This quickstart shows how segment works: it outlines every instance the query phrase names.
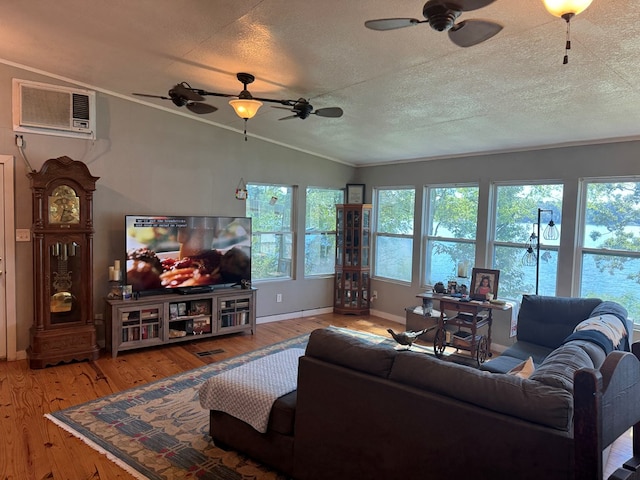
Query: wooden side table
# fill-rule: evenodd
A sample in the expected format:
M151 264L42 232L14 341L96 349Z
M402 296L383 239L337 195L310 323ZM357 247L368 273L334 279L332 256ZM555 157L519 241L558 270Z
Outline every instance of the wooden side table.
M501 305L471 300L466 301L461 298L440 294L425 293L417 295L425 304L434 300L439 302L440 316L438 320L438 327L434 337L434 350L437 357L441 357L448 345L460 350L469 351L471 356L476 359L478 366L492 356L491 349L491 334L493 317L492 310L507 310L511 308L509 304Z

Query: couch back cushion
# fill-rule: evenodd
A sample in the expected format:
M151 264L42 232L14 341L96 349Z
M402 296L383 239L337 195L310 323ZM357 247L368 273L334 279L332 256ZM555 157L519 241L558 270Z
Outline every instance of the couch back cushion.
M396 358L389 379L495 411L501 413L564 431L570 431L573 414L573 397L568 391L512 375L484 372L470 367L436 359L418 352L401 352Z
M571 341L561 346L550 353L541 365L540 364L529 378L553 387L561 388L573 394L574 375L576 371L582 368L599 368L605 357L604 351L592 343L585 341L575 340L577 341ZM594 364L594 357L599 364L599 365Z
M517 339L554 349L561 345L565 338L573 332L577 324L588 318L595 307L601 303L601 299L589 298L579 298L527 295L523 295L522 303L518 317Z
M313 357L331 363L384 378L388 377L391 367L398 352L391 345L377 344L358 337L330 328L316 329L311 333L305 355Z

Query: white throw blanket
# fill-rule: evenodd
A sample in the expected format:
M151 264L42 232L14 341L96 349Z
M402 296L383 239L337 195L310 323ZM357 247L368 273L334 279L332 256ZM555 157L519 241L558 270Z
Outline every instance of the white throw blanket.
M261 433L266 433L272 406L275 400L281 396L296 390L297 386L298 358L304 354L304 349L292 348L254 360L208 379L199 390L199 398L201 406L206 409L221 411L241 420L248 424Z
M574 331L577 332L583 330L593 330L598 331L603 334L612 341L614 348L619 345L623 338L627 333L622 321L612 314L606 314L590 318L577 325Z

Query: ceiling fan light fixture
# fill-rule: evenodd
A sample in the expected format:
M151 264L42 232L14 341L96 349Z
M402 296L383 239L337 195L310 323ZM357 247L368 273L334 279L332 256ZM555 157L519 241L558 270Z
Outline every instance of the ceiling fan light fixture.
M249 98L250 99L237 98L239 99L230 100L229 103L239 117L246 120L254 117L257 113L259 109L263 104L262 102Z
M548 12L555 16L568 20L575 15L577 15L584 11L592 2L592 0L543 0L544 5Z

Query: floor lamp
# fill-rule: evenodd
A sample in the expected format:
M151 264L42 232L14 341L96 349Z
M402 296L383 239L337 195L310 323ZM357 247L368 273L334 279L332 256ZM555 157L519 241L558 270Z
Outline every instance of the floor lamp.
M530 266L535 265L536 269L535 286L535 294L538 295L539 289L540 248L540 241L541 219L542 213L551 213L551 219L545 228L543 234L543 238L547 240L557 240L559 237L559 232L553 220L553 210L547 209L542 209L538 208L536 230L530 234L526 252L522 260L523 265Z

